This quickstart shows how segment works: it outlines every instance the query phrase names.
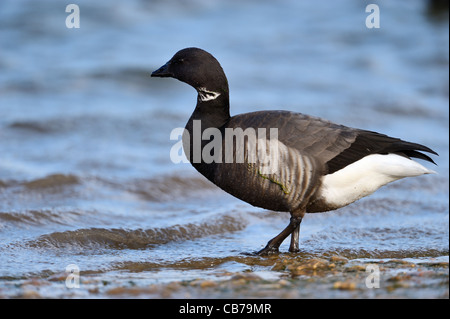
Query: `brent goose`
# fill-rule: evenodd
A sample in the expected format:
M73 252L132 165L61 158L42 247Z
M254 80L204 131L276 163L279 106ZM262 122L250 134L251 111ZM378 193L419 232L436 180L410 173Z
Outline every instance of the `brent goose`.
M284 239L291 235L290 252L298 252L300 224L305 213L325 212L345 206L372 193L382 186L401 178L421 175L435 172L412 160L411 156L434 163L432 159L419 151L438 154L428 147L371 131L346 127L315 117L287 111L262 111L230 116L229 109L229 92L227 79L220 64L210 53L198 48L187 48L179 51L163 66L151 74L152 77L172 77L188 84L195 88L198 94L196 107L187 123L183 137L183 145L187 158L198 171L216 185L234 196L255 206L271 210L290 212L291 216L288 226L257 253L261 255L276 253ZM218 132L226 135L230 130L234 132L250 132L249 128L256 130L277 128L277 136L268 140L277 142L276 157L269 155L272 171L265 170L267 162L259 161L250 161L247 156L244 161L222 160L231 151L233 160L238 157L237 135L231 137L236 139L236 145L230 149L226 147L226 136L220 135L219 145L222 149L217 150L209 145L209 138L217 136L210 132ZM207 154L224 152L215 160L206 160L200 156L208 146ZM244 153L250 155L250 138L246 135ZM201 131L195 133L195 124ZM196 141L200 146L197 150L195 146ZM269 136L268 130L263 137Z

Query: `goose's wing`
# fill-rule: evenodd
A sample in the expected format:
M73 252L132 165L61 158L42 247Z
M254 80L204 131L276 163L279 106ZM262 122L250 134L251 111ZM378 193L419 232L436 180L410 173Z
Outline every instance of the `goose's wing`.
M283 111L261 111L259 112L247 113L232 117L226 127L240 127L244 129L249 127L258 128L265 128L269 138L269 128L277 128L278 140L288 147L296 150L304 156L309 156L322 166L324 170L323 174L331 174L371 154L384 154L393 153L408 157L419 158L434 163L431 158L419 151L427 152L438 155L432 149L420 144L408 142L379 133L365 130L356 129L337 124L318 118L298 113Z

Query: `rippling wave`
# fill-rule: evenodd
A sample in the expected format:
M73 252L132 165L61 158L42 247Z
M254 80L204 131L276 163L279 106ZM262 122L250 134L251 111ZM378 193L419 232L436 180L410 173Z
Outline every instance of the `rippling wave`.
M3 188L3 193L12 196L19 194L23 196L27 194L44 193L53 193L76 187L81 187L80 192L84 189L107 188L121 192L125 191L139 196L148 201L160 202L170 200L175 200L207 191L217 191L218 188L200 175L194 176L179 176L173 175L161 176L157 176L153 178L129 179L121 181L95 176L87 176L83 177L70 174L51 174L46 176L22 182L14 180L0 180L0 188ZM2 193L0 191L0 199Z
M54 224L69 225L74 219L84 215L80 212L74 211L65 211L63 212L54 208L53 210L31 210L23 212L0 212L0 224L6 224L10 225L13 224L17 226L28 225L45 225Z
M36 248L56 248L60 249L75 248L87 248L96 249L100 248L117 249L142 249L175 241L190 240L207 236L233 232L241 230L245 227L245 221L229 216L224 216L219 219L215 219L210 221L197 224L176 225L163 228L137 229L132 230L124 229L110 229L100 228L78 229L73 231L57 232L40 236L36 239L26 243L26 246Z

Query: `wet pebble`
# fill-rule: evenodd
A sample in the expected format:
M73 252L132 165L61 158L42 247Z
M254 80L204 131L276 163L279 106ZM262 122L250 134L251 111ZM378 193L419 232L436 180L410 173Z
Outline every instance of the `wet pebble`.
M342 256L336 255L330 257L330 262L332 262L338 264L344 264L348 263L348 259Z
M206 280L200 283L200 285L201 288L212 288L217 286L218 284L217 282L210 280Z
M333 284L333 289L346 290L355 290L356 286L356 283L351 281L338 281Z
M20 297L20 298L29 299L39 299L43 297L37 291L30 289L25 289Z
M235 275L230 279L234 281L238 280L242 281L242 280L246 282L249 281L258 281L262 278L257 275L250 273L239 273Z
M323 274L325 271L333 269L335 265L324 259L318 258L314 258L307 261L299 263L300 264L295 263L288 266L288 270L289 269L293 275L298 276L302 275L313 276Z
M347 272L365 272L367 267L366 265L352 265L345 268L346 273Z

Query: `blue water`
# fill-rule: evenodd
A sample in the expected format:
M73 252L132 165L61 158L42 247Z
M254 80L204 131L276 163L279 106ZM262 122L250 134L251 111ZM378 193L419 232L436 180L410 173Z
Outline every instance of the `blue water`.
M287 0L277 1L111 1L77 1L80 11L80 28L67 29L65 3L58 1L4 1L0 5L0 294L7 296L21 295L15 284L32 277L44 278L64 271L68 264L77 264L83 271L120 282L135 278L135 268L144 263L140 276L150 283L210 276L214 278L217 271L248 269L244 264L224 262L207 270L197 264L258 250L287 225L288 215L268 212L248 205L224 193L205 180L188 164L173 164L168 153L175 142L169 139L172 129L184 126L195 106L196 94L192 88L176 80L150 78L150 73L165 63L180 48L195 46L207 50L218 59L228 77L232 114L268 109L284 109L326 118L337 123L376 131L426 145L438 152L437 166L425 164L439 174L398 181L385 187L372 196L333 213L306 216L300 237L302 250L315 255L338 253L351 258L448 258L449 226L448 210L449 180L449 42L448 15L434 14L426 1L376 1L380 9L380 29L367 29L365 22L367 1L316 2ZM190 262L193 267L180 270L175 266L180 260ZM44 296L59 297L65 293L57 289L52 292L40 292Z

